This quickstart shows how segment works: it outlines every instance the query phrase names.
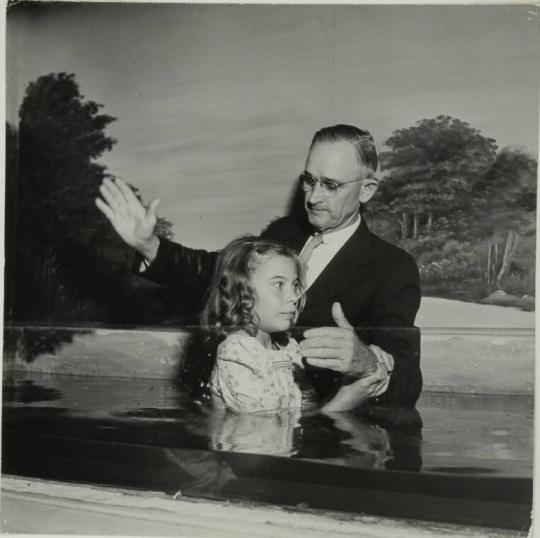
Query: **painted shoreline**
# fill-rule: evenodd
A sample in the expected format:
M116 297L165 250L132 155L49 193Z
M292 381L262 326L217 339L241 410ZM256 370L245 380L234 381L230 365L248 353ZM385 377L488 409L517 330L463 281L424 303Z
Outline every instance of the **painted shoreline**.
M519 329L524 328L535 329L535 312L528 312L515 307L482 304L432 297L422 297L419 311L416 318L416 325L421 328L439 328L443 329L460 328L468 329L477 328L494 328Z
M424 380L424 391L460 392L482 394L517 394L532 395L534 387L535 334L534 327L535 313L522 311L517 308L478 304L434 298L424 298L416 321L421 331L421 364ZM185 330L171 327L147 328L63 327L68 331L73 331L73 341L61 345L53 352L41 353L30 362L25 361L21 352L4 355L4 372L14 371L83 376L169 379L177 375L177 370L189 332ZM7 328L18 342L19 351L24 347L25 333L36 331L47 338L47 332L58 330L58 327L16 326Z

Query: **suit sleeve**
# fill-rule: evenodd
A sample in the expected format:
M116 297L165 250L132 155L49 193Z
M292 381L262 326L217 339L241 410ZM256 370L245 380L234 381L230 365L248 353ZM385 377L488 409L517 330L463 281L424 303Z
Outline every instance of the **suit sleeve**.
M139 254L135 255L132 270L134 274L156 283L174 288L186 295L198 299L203 297L209 286L219 251L211 252L199 249L190 248L160 237L160 242L156 258L145 270L141 272L141 266L143 259ZM286 219L278 219L271 223L262 231L261 236L268 239L275 239L283 234L282 228L286 227Z
M144 272L140 271L142 257L137 254L132 269L135 274L159 284L174 288L191 297L202 299L210 283L218 252L211 252L186 247L160 237L160 243L155 260L148 266Z
M391 354L394 360L394 368L387 391L375 401L382 403L410 407L414 406L420 394L422 386L422 377L420 367L420 330L414 326L414 320L420 304L420 289L418 269L415 262L410 256L406 255L399 262L394 264L394 268L379 288L372 305L370 316L371 334L370 343L374 344Z

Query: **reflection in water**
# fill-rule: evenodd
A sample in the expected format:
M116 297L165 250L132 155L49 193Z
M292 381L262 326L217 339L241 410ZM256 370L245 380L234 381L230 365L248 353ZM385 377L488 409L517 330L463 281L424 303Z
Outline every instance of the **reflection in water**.
M358 412L326 415L320 413L238 414L196 403L184 392L173 391L165 380L79 378L71 376L33 376L25 373L4 382L2 465L4 472L23 476L140 488L174 494L232 500L237 499L295 505L303 503L315 508L457 522L525 529L530 523L532 459L520 444L530 445L531 437L516 435L531 430L530 400L517 402L515 398L501 404L509 417L496 413L490 423L481 423L495 407L490 399L457 397L450 405L446 398L424 398L423 417L428 419L422 441L422 422L416 410L366 408ZM492 440L504 445L508 459L493 459ZM488 438L480 424L496 433ZM482 459L476 456L480 443L484 448ZM441 454L440 441L444 441L445 456ZM388 473L383 470L412 471ZM504 454L498 447L496 455Z
M218 452L225 451L319 460L341 465L369 469L402 469L418 471L421 466L420 449L422 424L417 411L386 413L341 413L330 416L315 412L285 411L275 414L240 414L194 402L186 392L166 390L167 382L156 380L131 380L88 378L78 378L70 376L33 376L40 379L29 379L29 373L4 379L4 416L13 426L31 419L39 430L45 423L47 431L70 432L76 436L82 427L85 437L104 439L106 435L116 442L126 442L189 449L206 447ZM40 402L46 400L54 400L67 410L59 423L57 416L49 414Z
M405 421L397 418L374 421L366 415L351 413L337 413L330 416L318 413L302 414L298 411L282 412L274 414L239 414L224 410L214 410L210 413L208 424L211 449L257 454L290 456L367 469L394 469L417 471L421 470L421 420L416 410L409 410Z
M4 403L22 403L26 404L34 402L49 401L59 400L63 394L54 388L50 388L35 384L34 380L25 380L18 382L14 379L9 377L4 379L2 395Z
M211 449L218 454L225 451L269 455L320 461L353 468L401 470L442 473L532 477L532 399L521 397L424 394L420 401L422 420L417 410L366 408L360 412L326 415L315 412L274 415L242 415L213 410L210 406L195 402L186 392L173 388L168 380L104 378L33 374L14 371L4 378L4 424L15 430L22 428L74 436L83 435L87 438L175 449ZM64 411L60 414L51 411L51 404Z
M299 411L284 411L273 414L241 414L222 409L201 406L196 420L183 420L183 426L192 433L201 434L202 429L209 438L210 451L178 449L166 449L166 456L174 465L182 478L177 495L203 494L207 496L223 494L228 486L234 487L237 476L225 458L219 456L221 452L227 452L288 457L307 459L362 469L398 469L404 464L403 470L419 471L421 466L420 449L420 439L421 422L417 413L413 412L416 418L413 437L410 420L405 426L409 433L404 432L402 423L387 424L389 431L383 426L375 423L365 416L349 413L343 413L327 416L317 413L303 414ZM255 467L260 466L264 460L254 462ZM407 444L402 442L404 438L408 439ZM140 415L148 416L147 411Z
M66 344L73 342L73 336L92 333L92 330L74 329L47 329L45 330L41 327L34 327L14 328L6 327L4 331L4 352L6 356L11 357L17 356L27 363L32 363L40 354L52 354L56 352Z
M413 471L420 471L422 463L421 454L421 436L422 422L417 410L404 410L365 408L354 413L338 413L328 416L320 414L302 417L303 430L302 447L298 453L298 457L323 460L337 464L369 469L395 469Z
M300 426L299 422L300 412L296 410L284 411L274 414L236 413L223 409L214 409L209 422L210 430L210 449L272 455L290 456L296 453L295 434L299 436Z
M336 439L331 455L323 458L339 464L344 464L348 461L353 462L355 467L378 469L385 468L385 463L391 456L391 449L388 435L385 429L360 416L349 413L336 413L331 418L332 422L328 424L325 431L331 434L330 439ZM306 449L301 453L306 458L306 451L312 451L308 437L305 441Z
M208 495L219 494L229 482L236 480L237 476L228 464L221 458L213 452L197 450L182 450L167 449L165 453L168 460L175 465L176 468L182 472L184 476L180 482L182 490L176 493L192 495L201 494Z

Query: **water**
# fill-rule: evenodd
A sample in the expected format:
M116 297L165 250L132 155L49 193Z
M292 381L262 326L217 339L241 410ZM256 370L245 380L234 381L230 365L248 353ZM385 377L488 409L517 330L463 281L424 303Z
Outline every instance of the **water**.
M521 529L528 528L532 491L533 397L467 395L423 393L416 410L373 410L362 413L345 413L328 416L313 412L302 415L296 412L273 415L242 415L214 410L191 399L171 383L162 379L107 378L6 372L3 380L3 469L4 473L81 482L88 482L223 499L242 499L412 518Z
M388 413L382 410L365 414L345 413L327 416L313 412L302 416L296 412L265 415L225 413L192 402L187 395L166 380L105 378L19 373L5 374L3 389L5 422L12 423L38 419L53 424L65 419L75 423L77 418L96 424L106 421L117 440L142 426L148 431L161 431L159 439L155 439L148 433L139 439L142 444L164 443L181 449L188 439L199 448L310 459L352 467L481 474L504 476L532 477L533 445L533 397L434 393L423 393L415 411L409 410Z

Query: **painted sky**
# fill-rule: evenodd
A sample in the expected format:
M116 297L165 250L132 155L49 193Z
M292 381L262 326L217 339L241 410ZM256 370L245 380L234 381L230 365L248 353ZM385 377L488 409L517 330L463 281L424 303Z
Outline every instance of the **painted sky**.
M240 233L257 232L271 219L284 213L296 174L302 170L311 135L322 126L348 122L370 129L380 148L393 130L409 126L421 119L445 113L466 121L503 145L521 146L536 155L538 143L538 105L540 54L540 8L533 6L323 6L112 4L70 4L10 10L7 19L7 118L14 123L27 83L44 74L63 71L75 73L84 97L103 104L105 112L117 118L108 131L119 143L100 159L113 172L140 188L145 198L161 197L160 213L173 221L176 239L194 247L217 248Z

